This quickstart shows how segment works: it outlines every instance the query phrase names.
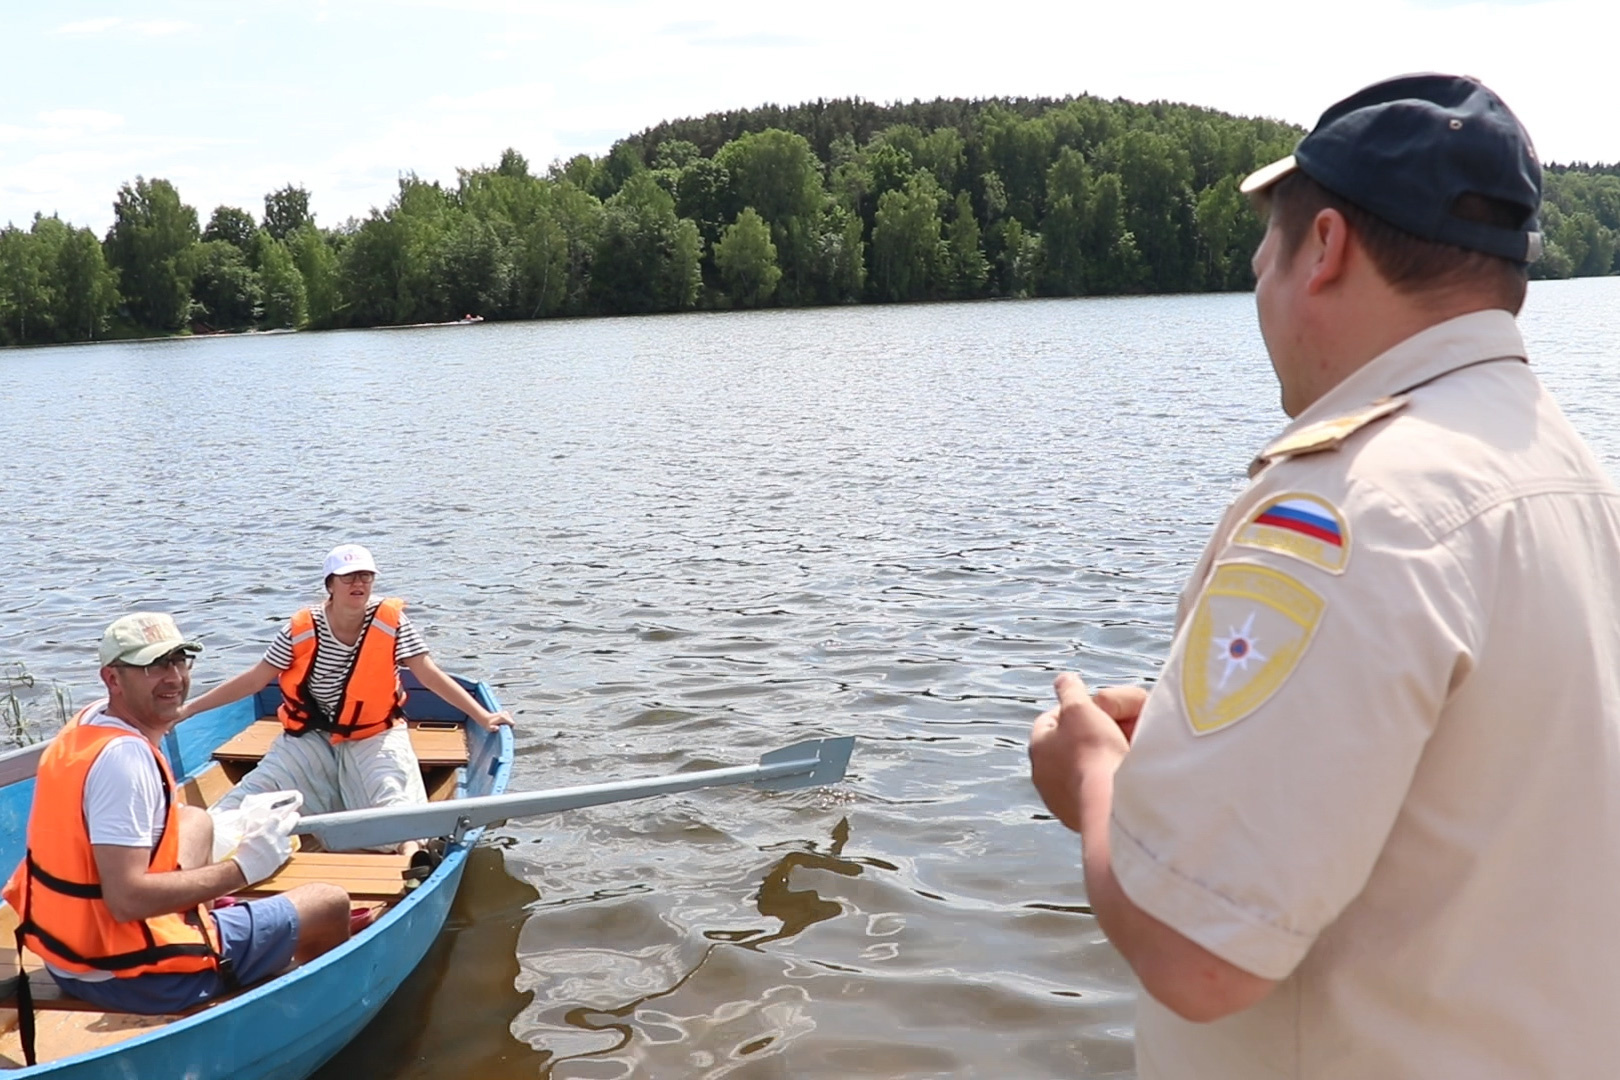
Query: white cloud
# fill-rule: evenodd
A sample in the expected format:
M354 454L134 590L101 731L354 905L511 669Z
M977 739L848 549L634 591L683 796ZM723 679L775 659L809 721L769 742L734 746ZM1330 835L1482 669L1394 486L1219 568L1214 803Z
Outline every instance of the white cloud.
M542 168L558 151L558 139L553 131L555 88L549 83L524 83L465 94L434 95L368 137L348 142L323 158L309 162L299 175L312 194L312 204L324 224L333 225L350 216L363 217L370 208L384 206L396 191L398 175L412 171L425 180L455 185L456 170L495 164L504 148L515 147L529 158L533 168ZM279 174L262 173L265 192L287 182L285 166Z
M40 113L39 118L48 128L76 132L85 131L99 133L119 127L124 123L124 117L118 114L102 110L88 109L59 109Z
M31 219L34 212L58 215L77 226L88 225L99 232L112 220L111 204L116 194L116 187L93 193L82 182L83 176L115 174L133 165L126 155L101 151L79 150L37 155L14 164L0 164L0 194L7 206L17 208L15 213L0 213L0 223L22 224Z
M152 37L169 36L187 32L197 29L196 24L181 20L153 20L133 23L129 24L132 30L144 37Z
M0 144L38 144L58 146L93 136L100 139L124 124L124 117L110 111L91 109L55 109L37 114L37 123L32 125L0 124Z
M168 36L197 29L196 24L183 20L164 19L160 20L131 21L118 17L103 17L72 22L57 27L55 33L63 35L86 36L101 34L121 26L134 33L144 37Z
M56 28L56 33L70 35L90 35L104 32L120 24L123 20L117 17L105 17L67 23Z

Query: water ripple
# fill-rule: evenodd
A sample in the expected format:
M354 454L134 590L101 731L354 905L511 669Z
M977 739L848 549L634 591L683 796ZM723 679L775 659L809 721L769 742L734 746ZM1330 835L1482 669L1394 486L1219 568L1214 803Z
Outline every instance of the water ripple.
M194 676L205 687L255 660L282 619L319 594L319 557L340 540L368 542L445 668L485 676L520 720L516 787L538 787L739 762L793 739L835 732L861 735L846 785L820 792L706 791L507 825L494 839L510 874L539 892L513 925L513 975L496 963L485 980L431 971L416 1003L384 1011L382 1038L414 1049L374 1066L345 1058L343 1076L458 1075L470 1050L483 1077L1130 1077L1133 981L1088 914L1074 841L1041 810L1028 781L1023 739L1058 670L1079 669L1093 682L1150 679L1166 650L1179 587L1254 451L1280 427L1276 390L1245 295L771 312L22 350L0 357L8 393L1 411L0 663L23 663L38 679L25 704L42 717L54 682L82 703L97 693L92 650L107 621L133 607L166 607L208 644ZM1611 470L1620 471L1620 396L1608 371L1620 349L1616 280L1535 284L1524 323L1540 371ZM511 1020L490 1046L417 1036L491 1015ZM470 881L472 904L493 886Z

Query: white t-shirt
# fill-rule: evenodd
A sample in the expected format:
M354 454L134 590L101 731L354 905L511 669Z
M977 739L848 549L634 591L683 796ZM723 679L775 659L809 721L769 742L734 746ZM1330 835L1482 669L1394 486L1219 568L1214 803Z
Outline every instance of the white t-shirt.
M150 743L135 727L102 711L107 704L104 700L81 723L125 730L130 736L112 739L103 748L87 774L83 799L91 844L154 849L163 832L166 809L163 780Z

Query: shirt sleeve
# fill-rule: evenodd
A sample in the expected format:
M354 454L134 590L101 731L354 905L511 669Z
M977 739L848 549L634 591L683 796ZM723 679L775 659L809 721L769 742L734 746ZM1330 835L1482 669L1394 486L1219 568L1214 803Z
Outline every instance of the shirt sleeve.
M427 654L429 650L420 633L408 616L401 611L400 620L395 641L395 664L401 664L406 660L414 656Z
M1283 979L1369 879L1454 680L1466 671L1480 634L1471 584L1453 553L1389 496L1375 489L1354 493L1344 510L1353 547L1339 570L1270 549L1233 545L1222 551L1175 640L1162 679L1151 693L1117 780L1110 835L1113 869L1123 889L1136 905L1229 962L1263 978Z
M132 736L113 739L103 748L87 774L84 792L84 808L91 843L123 847L154 848L163 828L164 796L162 779L151 749L140 737Z
M267 648L263 658L264 662L278 670L285 671L291 667L293 660L290 623L283 626Z

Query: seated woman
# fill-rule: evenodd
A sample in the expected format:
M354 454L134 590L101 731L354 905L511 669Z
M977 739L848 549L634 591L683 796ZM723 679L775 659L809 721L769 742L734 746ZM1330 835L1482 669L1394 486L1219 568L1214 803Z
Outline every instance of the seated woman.
M513 722L508 711L489 712L437 666L399 599L371 600L376 567L368 550L354 543L333 548L324 561L325 603L296 612L255 665L186 704L181 719L250 696L278 679L285 699L278 713L284 727L258 765L214 805L213 810L235 809L249 793L288 789L302 791L306 815L377 806L422 804L427 800L419 766L403 716L405 697L396 669L406 666L425 687L487 729ZM401 853L415 855L416 843L400 846Z

